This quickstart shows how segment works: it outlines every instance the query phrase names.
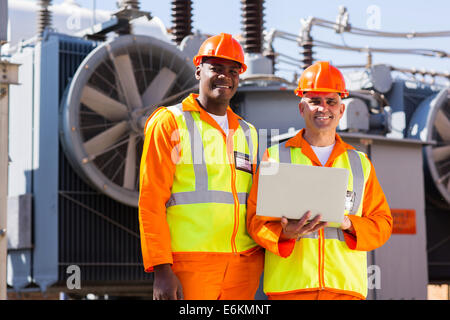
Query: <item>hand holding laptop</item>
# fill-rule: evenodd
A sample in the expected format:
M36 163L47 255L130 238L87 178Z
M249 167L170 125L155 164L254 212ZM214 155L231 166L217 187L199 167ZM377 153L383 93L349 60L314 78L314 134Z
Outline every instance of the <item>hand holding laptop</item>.
M355 233L355 230L350 219L349 219L347 215L343 217L345 218L340 226L340 230L341 229L350 233L353 234Z
M327 226L327 222L321 222L321 215L319 214L314 217L310 222L311 211L307 211L299 220L295 219L289 219L283 216L280 223L283 231L281 236L281 240L294 239L294 238L298 240L303 236L318 231L318 230Z

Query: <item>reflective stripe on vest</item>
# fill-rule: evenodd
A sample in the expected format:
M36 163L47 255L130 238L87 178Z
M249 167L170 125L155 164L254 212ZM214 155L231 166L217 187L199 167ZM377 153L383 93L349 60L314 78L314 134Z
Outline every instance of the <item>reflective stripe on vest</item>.
M166 204L166 208L170 206L199 203L215 203L234 204L234 198L233 193L229 192L213 190L208 190L208 176L206 162L204 158L204 150L203 143L194 143L194 141L202 141L199 131L195 123L190 111L184 111L183 113L189 133L191 146L195 146L192 153L195 178L195 191L172 193L170 199ZM239 119L240 124L245 133L247 144L252 158L253 153L253 142L251 138L251 133L250 128L244 120ZM248 196L248 193L237 193L239 204L246 205ZM174 107L178 108L181 112L182 108L182 104L181 103Z
M246 230L246 209L247 197L252 185L252 167L248 165L256 157L257 141L257 134L255 128L243 120L239 121L239 126L235 132L229 134L225 142L222 133L209 123L202 120L198 111L183 111L182 104L166 108L173 114L178 126L178 135L173 135L177 142L175 171L170 197L166 204L166 215L171 237L171 247L173 252L216 252L220 253L243 252L257 246Z
M254 148L253 146L253 142L251 136L251 130L249 126L244 120L240 119L238 119L238 121L244 132L246 138L247 144L249 148L249 153L252 157L253 155Z

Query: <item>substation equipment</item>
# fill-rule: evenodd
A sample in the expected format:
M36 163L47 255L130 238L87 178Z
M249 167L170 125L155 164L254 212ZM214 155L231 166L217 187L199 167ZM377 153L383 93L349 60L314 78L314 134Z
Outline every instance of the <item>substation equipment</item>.
M151 297L152 275L144 273L140 248L138 217L139 168L143 139L143 126L148 116L157 106L175 104L197 89L192 58L207 35L192 31L191 1L172 1L173 21L172 35L155 36L133 32L135 19L151 20L150 14L140 10L138 1L125 1L109 20L74 34L59 33L51 28L51 1L41 1L37 35L23 43L10 53L9 60L19 65L20 85L10 89L8 212L8 284L10 292L56 291L78 296L90 293L122 296ZM362 70L345 73L350 95L344 102L347 108L338 130L344 140L366 153L371 159L389 203L395 214L398 227L384 246L368 254L369 276L378 274L369 291L369 299L426 299L428 282L450 282L450 151L450 88L440 85L432 85L395 77L394 69L385 65L370 65ZM298 112L298 98L293 93L295 83L274 75L277 54L263 46L263 1L242 1L243 19L242 41L248 67L230 107L260 130L260 153L269 145L293 136L304 124ZM313 40L306 32L303 38L304 67L312 63ZM81 288L68 289L67 282L71 275L70 266L79 266ZM260 291L257 298L265 298Z

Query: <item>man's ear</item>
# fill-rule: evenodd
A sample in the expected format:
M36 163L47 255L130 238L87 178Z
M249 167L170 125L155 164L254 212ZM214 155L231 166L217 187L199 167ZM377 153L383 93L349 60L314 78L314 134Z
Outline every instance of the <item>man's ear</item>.
M198 65L196 68L195 73L195 77L197 80L201 80L200 79L201 65Z
M346 107L344 103L341 104L340 113L340 118L338 119L341 119L344 113Z
M305 105L304 106L305 102L302 100L301 100L298 106L299 108L300 113L303 118L303 113Z

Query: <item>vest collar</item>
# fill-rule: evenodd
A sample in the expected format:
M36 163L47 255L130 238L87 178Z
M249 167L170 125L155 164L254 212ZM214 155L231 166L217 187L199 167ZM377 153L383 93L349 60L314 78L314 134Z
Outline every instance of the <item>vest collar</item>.
M297 134L286 142L285 147L292 147L301 148L303 153L312 161L314 165L318 166L322 166L315 153L312 149L309 143L305 140L303 136L305 129L301 129ZM344 142L337 133L335 135L336 141L335 145L331 154L325 166L327 167L331 167L335 159L343 153L347 151L347 149L355 149L354 147Z
M225 135L222 129L212 117L198 104L197 99L199 95L191 93L189 96L182 101L182 107L183 111L191 111L200 112L200 119L206 122L220 131ZM228 105L227 110L227 115L230 133L234 132L238 129L239 125L238 119L243 119L233 112L231 108Z

